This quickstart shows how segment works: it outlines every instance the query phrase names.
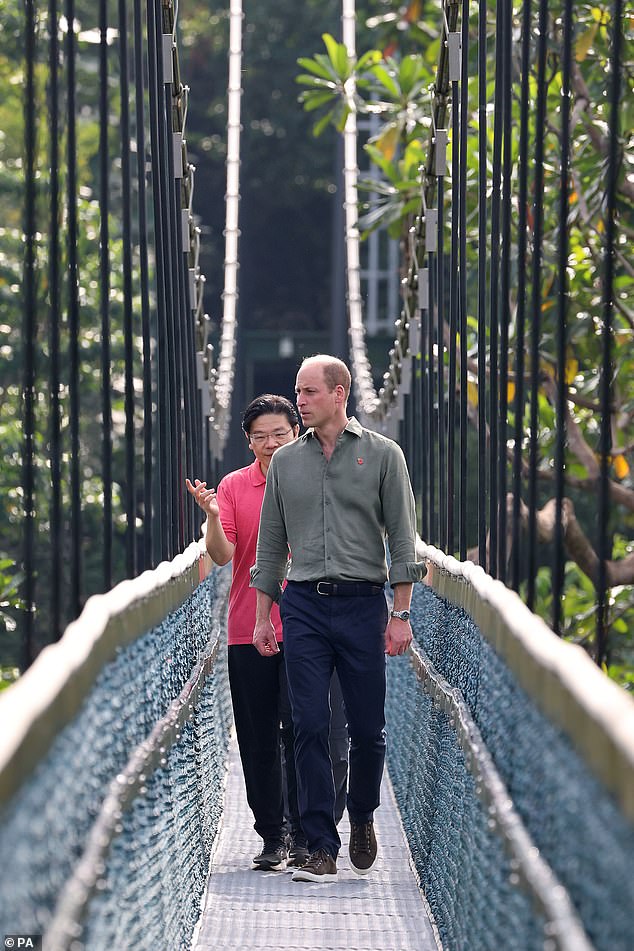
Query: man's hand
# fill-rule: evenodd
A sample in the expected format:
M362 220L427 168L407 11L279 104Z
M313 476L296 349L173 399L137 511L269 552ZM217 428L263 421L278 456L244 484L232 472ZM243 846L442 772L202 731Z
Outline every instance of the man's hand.
M188 479L186 479L186 485L188 490L198 504L208 517L215 518L219 518L219 508L214 488L207 488L206 483L196 479L194 484Z
M385 651L387 655L392 656L402 655L408 650L412 641L412 632L410 622L402 620L398 618L391 617L387 626L385 634Z
M269 617L264 620L256 620L253 636L253 644L261 655L265 657L271 657L280 652L276 637L274 626Z

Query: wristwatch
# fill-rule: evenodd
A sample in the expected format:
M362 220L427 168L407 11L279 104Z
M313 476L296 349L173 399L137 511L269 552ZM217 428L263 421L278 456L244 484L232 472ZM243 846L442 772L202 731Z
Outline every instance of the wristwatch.
M410 611L406 610L398 611L393 610L389 613L391 613L391 617L400 619L404 621L409 621L410 617Z

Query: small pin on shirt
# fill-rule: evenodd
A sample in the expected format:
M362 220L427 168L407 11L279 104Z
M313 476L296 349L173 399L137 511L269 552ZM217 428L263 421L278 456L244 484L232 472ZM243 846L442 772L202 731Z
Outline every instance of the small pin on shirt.
M357 462L359 465L363 465L364 459L360 457L357 458Z

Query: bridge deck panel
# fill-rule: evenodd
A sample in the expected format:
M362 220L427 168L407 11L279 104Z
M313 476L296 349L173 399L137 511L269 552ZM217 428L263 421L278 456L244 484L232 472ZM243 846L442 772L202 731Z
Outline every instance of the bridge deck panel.
M260 840L252 828L252 817L246 802L241 768L234 739L231 746L223 819L213 857L204 909L194 940L194 951L211 951L223 946L223 951L279 951L304 947L321 951L436 951L439 947L425 902L410 866L408 847L404 837L389 779L385 774L382 790L382 805L375 817L379 854L376 867L367 878L359 878L351 870L347 855L349 831L346 818L341 823L342 847L338 862L338 881L332 884L292 883L290 869L283 872L264 872L251 870L251 859L259 850Z

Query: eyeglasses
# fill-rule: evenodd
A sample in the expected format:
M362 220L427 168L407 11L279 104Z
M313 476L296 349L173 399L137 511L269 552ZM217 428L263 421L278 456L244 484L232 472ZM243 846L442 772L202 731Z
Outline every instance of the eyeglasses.
M271 433L253 433L249 434L249 440L256 445L261 445L265 443L267 439L271 438L276 441L281 441L292 431L292 427L284 431L278 430Z

